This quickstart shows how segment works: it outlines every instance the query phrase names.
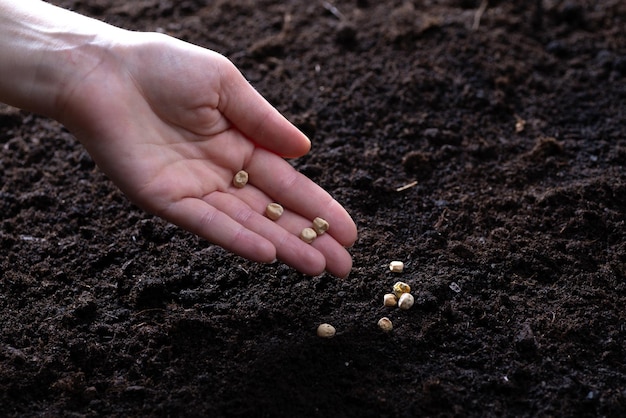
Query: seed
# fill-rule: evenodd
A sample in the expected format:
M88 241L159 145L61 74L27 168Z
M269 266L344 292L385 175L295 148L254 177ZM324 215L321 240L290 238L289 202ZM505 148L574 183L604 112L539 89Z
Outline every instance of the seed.
M391 261L389 265L389 268L392 272L399 273L403 272L404 267L404 263L401 261Z
M388 307L392 307L396 306L397 302L397 299L395 295L391 293L384 295L384 306Z
M326 323L322 323L324 324L319 325L317 329L317 335L322 338L331 338L335 336L336 332L335 328L331 325Z
M271 203L267 205L265 212L267 217L275 221L279 219L282 215L284 211L283 207L280 204L276 203Z
M248 180L248 174L246 171L242 170L238 172L237 172L233 178L233 185L238 188L242 188L247 184Z
M329 223L325 220L323 218L317 217L313 220L313 228L317 234L317 235L321 235L325 233L329 228Z
M394 284L393 288L393 292L396 297L399 298L405 293L410 293L411 289L409 285L403 282L398 282Z
M382 317L378 322L378 327L384 332L389 332L393 329L393 325L390 319L386 317Z
M398 303L398 307L403 310L407 310L411 308L413 306L414 302L414 296L409 293L404 293L399 299Z
M314 229L310 228L305 228L300 232L300 237L304 242L309 243L313 242L317 236L317 234Z

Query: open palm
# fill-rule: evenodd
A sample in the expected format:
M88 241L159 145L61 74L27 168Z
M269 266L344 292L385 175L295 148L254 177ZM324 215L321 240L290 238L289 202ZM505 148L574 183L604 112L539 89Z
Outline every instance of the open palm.
M127 38L107 50L89 73L68 87L61 119L86 147L99 166L136 205L248 259L269 263L277 258L306 274L317 275L325 270L339 277L347 276L353 263L346 249L356 240L356 227L348 214L328 193L294 169L284 158L301 156L310 150L310 142L251 87L231 62L217 53L159 34L129 33ZM318 216L325 218L331 225L330 231L308 245L298 238L299 232ZM279 201L285 208L285 213L276 223L263 216L266 204ZM249 184L241 190L232 186L233 174L242 169L249 173Z

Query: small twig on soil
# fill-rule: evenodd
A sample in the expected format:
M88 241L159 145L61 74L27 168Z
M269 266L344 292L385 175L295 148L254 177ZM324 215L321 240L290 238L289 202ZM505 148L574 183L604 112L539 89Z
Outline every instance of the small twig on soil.
M341 21L345 21L345 16L333 5L329 2L325 1L322 2L323 7Z
M165 309L161 308L148 308L150 309L145 309L141 311L135 312L130 315L135 316L143 315L147 313L156 312L165 312Z
M448 210L447 208L444 208L438 219L434 225L434 229L436 230L440 229L444 222L447 222L447 218Z
M476 30L479 28L481 19L488 6L488 0L482 0L481 3L474 16L474 22L473 20L472 30Z
M289 35L292 29L292 22L293 18L291 13L288 12L284 14L283 21L283 27L281 33L283 36Z
M526 123L526 121L522 118L517 115L514 115L516 120L515 127L515 131L516 133L520 133L524 131Z
M416 186L418 183L418 181L414 181L412 182L397 188L396 191L396 192L400 192Z

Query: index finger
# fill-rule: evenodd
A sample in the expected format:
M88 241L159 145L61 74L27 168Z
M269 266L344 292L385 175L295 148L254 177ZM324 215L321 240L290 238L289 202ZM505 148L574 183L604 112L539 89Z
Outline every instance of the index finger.
M302 156L310 150L310 140L297 128L292 124L259 93L255 90L239 71L230 61L226 61L225 65L221 67L220 82L220 96L219 109L230 122L247 137L257 144L278 154L289 158Z

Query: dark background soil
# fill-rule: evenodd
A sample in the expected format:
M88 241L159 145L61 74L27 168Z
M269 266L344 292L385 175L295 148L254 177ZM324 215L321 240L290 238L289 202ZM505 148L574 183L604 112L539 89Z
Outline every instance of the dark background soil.
M262 266L243 260L137 209L107 180L72 136L59 123L1 106L0 110L0 411L6 416L265 416L269 417L538 416L624 416L626 412L626 36L626 3L621 0L490 1L481 17L479 0L339 0L333 1L205 0L59 0L55 3L130 29L161 31L221 52L233 60L254 86L314 140L311 154L292 163L331 192L350 212L359 226L360 238L352 250L355 268L348 279L306 277L280 264ZM382 297L399 278L413 287L417 304L408 312L382 308ZM320 340L314 332L320 322L331 322L339 332L333 340ZM379 332L375 322L388 315L396 327L390 335ZM396 276L386 268L390 260L404 260L405 272ZM400 192L395 189L413 181L418 185Z

